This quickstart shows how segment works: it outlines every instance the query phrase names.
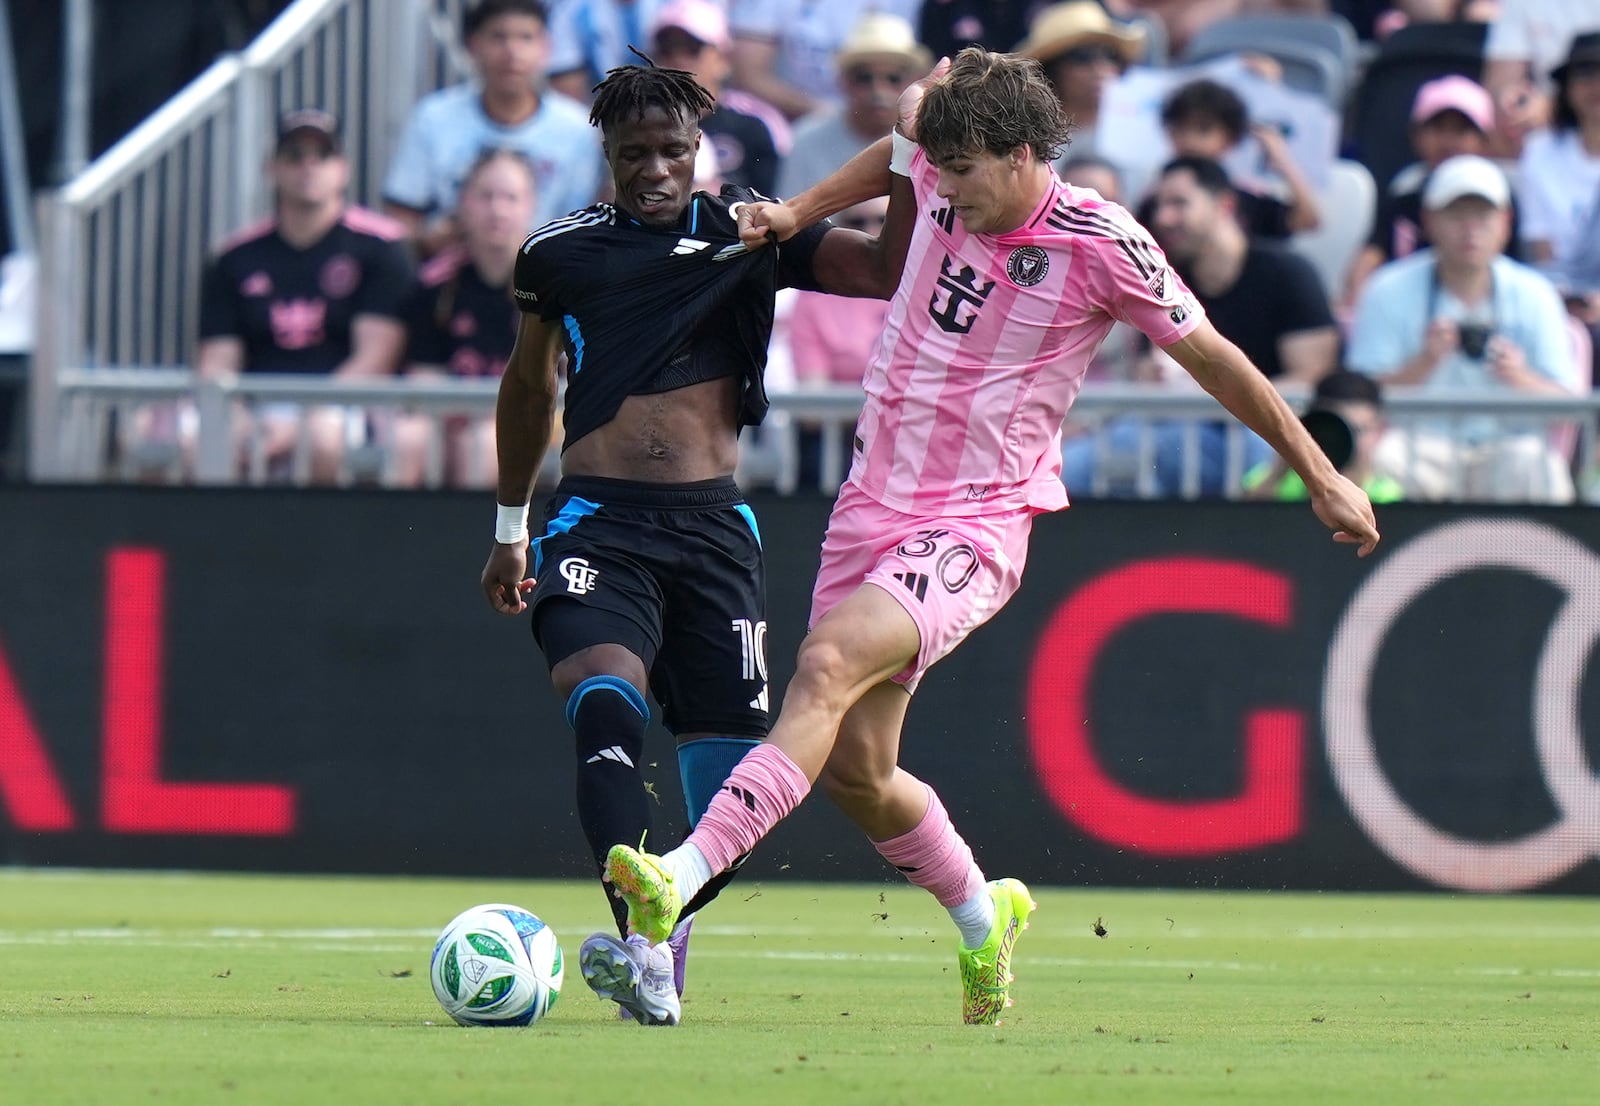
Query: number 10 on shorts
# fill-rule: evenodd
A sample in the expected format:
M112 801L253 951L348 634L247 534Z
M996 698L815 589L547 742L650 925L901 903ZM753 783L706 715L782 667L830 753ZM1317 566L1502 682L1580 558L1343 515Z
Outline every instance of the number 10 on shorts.
M741 663L741 674L743 679L766 682L768 677L766 654L767 624L765 620L736 619L731 622L732 629L740 637Z

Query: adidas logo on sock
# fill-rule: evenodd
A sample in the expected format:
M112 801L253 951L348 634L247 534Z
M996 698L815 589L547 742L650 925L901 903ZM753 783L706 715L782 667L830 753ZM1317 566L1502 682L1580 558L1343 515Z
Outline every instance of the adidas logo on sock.
M586 764L598 763L603 760L609 760L617 762L631 768L634 764L623 749L619 746L612 746L603 749L586 760Z

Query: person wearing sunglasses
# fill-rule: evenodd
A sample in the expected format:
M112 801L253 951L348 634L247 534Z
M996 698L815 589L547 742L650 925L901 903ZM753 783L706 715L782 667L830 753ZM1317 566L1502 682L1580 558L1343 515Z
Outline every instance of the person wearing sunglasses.
M811 115L796 127L794 145L779 173L777 196L793 196L837 170L857 154L888 134L895 124L900 93L930 70L933 58L917 41L911 24L897 15L868 14L857 22L835 56L839 85L844 97L843 108Z
M837 56L859 21L869 14L889 14L914 24L924 0L783 0L738 0L727 5L733 44L731 56L734 76L732 83L780 109L792 122L842 104L837 81Z

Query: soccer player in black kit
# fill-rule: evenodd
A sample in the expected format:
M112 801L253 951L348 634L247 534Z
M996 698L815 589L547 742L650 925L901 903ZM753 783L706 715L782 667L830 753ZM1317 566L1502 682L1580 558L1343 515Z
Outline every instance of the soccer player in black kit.
M493 608L510 615L532 607L532 626L576 737L578 813L599 871L612 844L637 842L650 827L648 799L638 765L653 692L673 733L692 826L738 759L768 732L764 569L757 521L733 479L739 429L760 422L768 405L762 382L777 287L790 286L885 299L895 290L909 240L911 218L892 215L881 237L821 224L781 245L749 251L739 240L736 208L758 194L728 185L719 197L690 190L702 118L715 100L685 72L646 65L615 68L597 88L590 122L600 127L617 197L539 227L523 244L513 284L523 318L497 403L498 509L496 540L480 582ZM686 925L658 946L597 933L582 944L579 966L590 987L644 1024L677 1024ZM561 479L530 546L526 521L534 474L550 440L557 397L557 364L563 351L568 361ZM721 888L712 884L682 911L686 919ZM625 933L625 909L613 900L619 933Z

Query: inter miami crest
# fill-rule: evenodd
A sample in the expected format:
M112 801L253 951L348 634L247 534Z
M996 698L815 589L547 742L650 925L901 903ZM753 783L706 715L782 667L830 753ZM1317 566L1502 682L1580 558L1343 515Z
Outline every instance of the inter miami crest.
M1042 281L1048 273L1049 263L1048 255L1042 248L1032 245L1019 247L1010 254L1006 268L1007 274L1011 281L1018 286L1029 287L1036 285Z

